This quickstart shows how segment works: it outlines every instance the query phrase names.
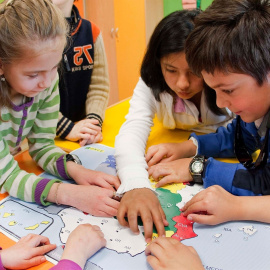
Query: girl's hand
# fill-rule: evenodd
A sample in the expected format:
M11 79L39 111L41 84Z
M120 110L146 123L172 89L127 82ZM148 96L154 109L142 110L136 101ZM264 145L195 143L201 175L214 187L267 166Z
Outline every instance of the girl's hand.
M118 177L116 176L111 175L98 171L91 170L84 167L73 162L67 162L67 169L70 176L74 179L77 184L82 185L94 185L108 189L113 191L118 189L120 185L120 181Z
M183 158L185 159L181 159L169 162L164 163L160 163L149 168L148 170L149 176L151 176L158 182L156 185L157 188L165 185L171 183L179 183L188 182L193 180L189 172L189 165L192 159L190 158Z
M149 167L155 165L160 162L162 163L165 162L173 161L177 159L190 157L195 155L196 153L196 147L192 141L190 140L189 140L182 143L165 143L156 145L149 147L149 148L145 157Z
M58 189L57 194L57 202L60 204L69 205L75 207L80 210L95 216L112 217L117 215L117 211L119 206L119 202L114 197L115 191L100 187L91 185L61 184ZM47 198L49 201L55 202L55 185L54 183Z
M98 140L102 141L101 129L98 125L99 121L95 119L85 119L76 123L70 132L66 137L67 140L74 141L80 141L84 143L84 144L89 143L98 142Z
M100 249L106 245L106 241L103 233L99 227L95 225L93 226L89 224L81 224L75 229L70 233L61 259L67 259L72 261L76 263L83 269L86 262L88 258L90 258L94 254Z
M214 185L202 191L197 194L188 202L185 205L181 210L184 216L187 216L188 219L198 223L205 224L214 225L222 223L227 221L236 220L238 215L236 211L237 211L238 201L237 203L238 197L231 194L224 189L220 186Z
M147 256L147 260L153 269L172 270L177 270L181 269L190 270L205 270L198 255L194 248L185 245L175 239L171 238L162 237L158 237L158 238L152 241L146 248L145 253Z
M48 238L40 235L28 234L27 236L23 237L14 245L9 248L5 249L1 251L1 257L4 268L17 269L25 269L34 266L38 265L46 261L44 254L56 248L56 244L51 244Z

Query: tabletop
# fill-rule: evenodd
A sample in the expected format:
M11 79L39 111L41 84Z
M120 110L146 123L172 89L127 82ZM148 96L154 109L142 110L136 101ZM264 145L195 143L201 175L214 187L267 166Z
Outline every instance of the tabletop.
M123 101L111 106L107 108L105 115L105 119L103 125L102 131L103 135L103 139L102 144L112 147L114 147L115 137L118 133L121 126L125 120L125 116L128 112L129 106L129 99ZM150 135L148 140L147 147L160 143L167 142L181 142L187 140L191 132L187 131L177 130L172 130L164 129L161 123L155 118L154 121L154 126L152 127ZM25 151L15 156L15 157L21 169L38 174L42 173L43 171L31 158L28 152L29 151ZM56 138L55 141L56 145L68 152L81 148L77 142L72 142ZM2 248L6 248L14 244L14 242L0 232L0 245ZM32 267L31 270L35 269L39 269L46 270L53 266L50 262L46 262L36 267ZM7 196L9 194L0 194L0 200Z
M129 99L126 99L107 108L105 114L105 118L102 129L103 136L103 140L101 143L109 146L114 147L115 137L118 133L121 126L125 120L125 116L128 112L129 106ZM168 130L163 128L161 123L155 118L154 123L147 145L148 146L164 142L177 142L186 140L189 136L190 132L183 131L177 130ZM20 168L29 172L34 173L38 175L44 171L33 161L27 150L15 156L15 160L19 163ZM60 147L67 152L69 152L79 148L80 146L77 142L73 142L56 138L55 140L55 144ZM10 239L1 233L0 234L0 245L3 249L9 247L14 244L14 241ZM35 267L29 268L32 270L37 269L46 270L53 266L50 262L46 262L41 265ZM0 201L4 198L9 194L6 193L4 194L0 194Z

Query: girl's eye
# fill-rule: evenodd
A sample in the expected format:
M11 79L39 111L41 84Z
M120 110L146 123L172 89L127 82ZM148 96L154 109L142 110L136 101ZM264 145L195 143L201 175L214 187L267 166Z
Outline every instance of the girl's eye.
M27 76L31 78L35 78L39 75L37 74L30 74L32 75L29 75Z
M176 71L177 70L169 69L167 67L166 71L170 73L175 73Z
M233 92L233 90L222 90L223 93L228 94L232 94Z

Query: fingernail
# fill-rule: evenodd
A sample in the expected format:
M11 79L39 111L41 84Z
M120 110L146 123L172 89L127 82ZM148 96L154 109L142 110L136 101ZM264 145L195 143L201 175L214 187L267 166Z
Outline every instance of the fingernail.
M152 239L150 238L149 238L145 240L147 241L145 242L150 243Z
M188 220L192 221L193 220L192 216L188 215L187 218Z
M46 260L46 258L45 257L41 257L41 262L45 262Z

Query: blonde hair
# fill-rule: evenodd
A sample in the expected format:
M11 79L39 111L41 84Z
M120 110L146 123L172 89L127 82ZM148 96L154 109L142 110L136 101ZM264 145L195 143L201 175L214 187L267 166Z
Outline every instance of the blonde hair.
M25 52L28 51L35 53L42 53L43 47L39 48L39 45L43 42L53 41L58 38L62 39L65 43L68 32L68 25L61 11L49 0L8 0L0 4L0 64L11 63L22 58ZM5 81L0 80L0 109L4 106L10 106L9 90L8 83Z

